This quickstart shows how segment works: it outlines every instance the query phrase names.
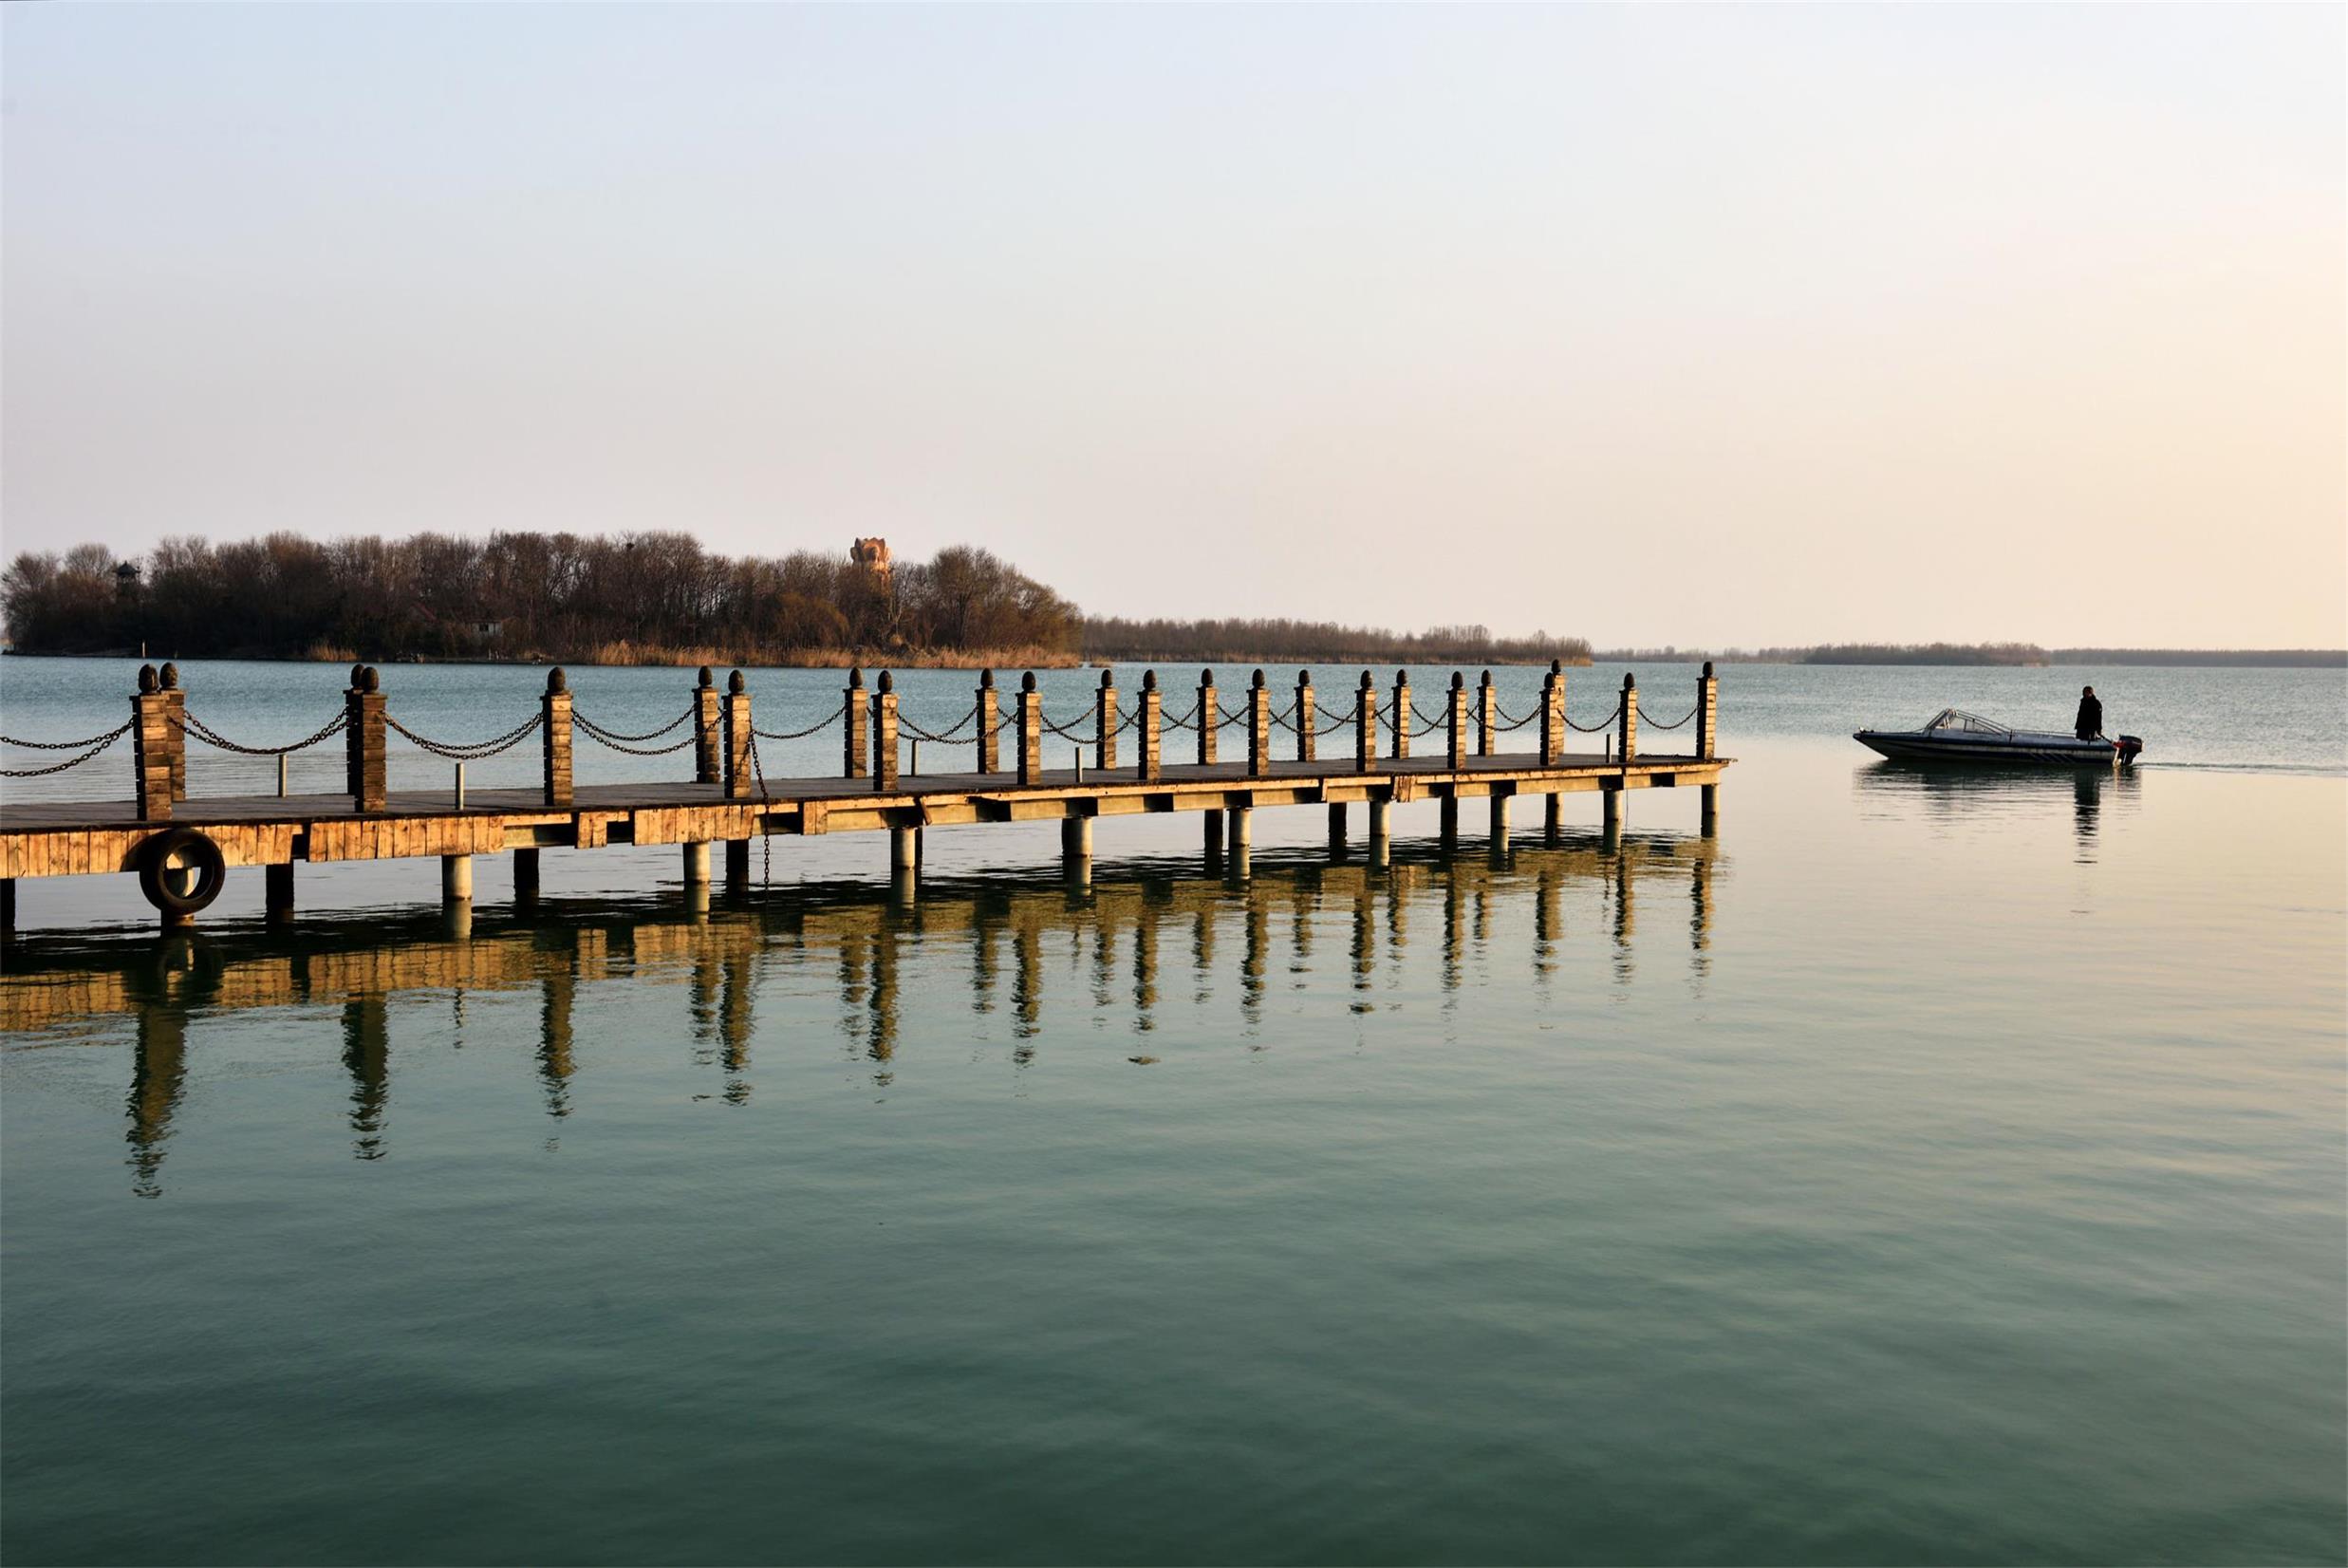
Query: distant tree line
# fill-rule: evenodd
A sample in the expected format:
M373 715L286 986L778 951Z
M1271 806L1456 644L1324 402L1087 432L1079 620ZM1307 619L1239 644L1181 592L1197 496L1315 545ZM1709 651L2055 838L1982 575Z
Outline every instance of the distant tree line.
M1526 638L1495 637L1481 625L1440 626L1419 633L1284 619L1145 620L1090 617L1083 625L1083 649L1089 658L1105 662L1162 661L1207 663L1246 660L1276 660L1333 665L1370 663L1544 663L1555 659L1576 664L1589 663L1591 649L1587 640L1537 634Z
M179 656L560 659L584 662L685 663L706 659L830 663L860 655L992 650L1047 661L1072 659L1082 624L1074 605L987 551L960 546L885 571L804 550L779 558L714 555L689 534L658 532L609 537L509 532L475 540L434 533L319 541L282 532L234 544L168 538L143 559L122 559L102 545L18 555L0 578L0 608L19 650L52 654L147 648Z

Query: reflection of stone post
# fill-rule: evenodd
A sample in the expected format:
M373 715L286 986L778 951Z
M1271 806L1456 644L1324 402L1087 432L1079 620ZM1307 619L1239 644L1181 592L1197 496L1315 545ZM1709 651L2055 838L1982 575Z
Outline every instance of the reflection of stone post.
M1145 782L1157 781L1162 777L1162 748L1163 699L1154 670L1145 672L1141 700L1141 719L1138 763L1140 779Z
M721 778L720 753L720 700L711 667L704 665L699 668L698 684L694 691L696 783L717 784Z
M544 804L550 808L566 808L573 803L572 697L568 691L565 670L557 667L549 671L546 693L542 699L542 746L544 765Z
M976 694L977 706L978 750L977 771L984 775L1000 772L999 721L999 700L995 681L995 672L990 668L981 672L980 682Z

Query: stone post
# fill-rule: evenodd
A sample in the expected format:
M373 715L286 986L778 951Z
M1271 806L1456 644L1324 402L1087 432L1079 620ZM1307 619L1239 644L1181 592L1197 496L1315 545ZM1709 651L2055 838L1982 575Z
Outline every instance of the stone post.
M1482 673L1476 700L1476 754L1481 756L1493 755L1496 747L1497 728L1497 704L1491 671L1485 668Z
M1113 671L1104 668L1096 697L1096 768L1105 774L1117 765L1118 698L1113 683Z
M357 812L383 811L386 799L386 732L384 720L384 698L380 689L380 674L373 665L354 665L354 685L347 695L347 787Z
M844 696L844 768L847 778L866 777L868 741L868 715L861 667L852 667Z
M1467 697L1462 673L1456 671L1452 675L1448 697L1446 743L1448 767L1456 770L1463 767L1467 752Z
M1377 754L1377 696L1372 676L1366 668L1362 673L1357 695L1357 706L1354 718L1355 738L1355 761L1357 770L1366 773L1373 767Z
M567 691L567 673L559 666L550 670L542 708L543 801L548 808L568 808L573 803L573 752L572 696Z
M1163 773L1162 741L1163 698L1154 670L1145 672L1141 700L1141 719L1138 750L1139 778L1145 782L1160 780Z
M721 781L720 737L720 700L711 667L699 666L698 682L694 694L695 708L696 765L695 782L707 785Z
M172 729L170 698L160 688L154 666L142 666L138 676L139 689L132 699L136 801L140 821L162 821L171 819L174 804L170 746Z
M1392 756L1398 760L1409 757L1412 720L1411 693L1407 669L1397 669L1393 689L1392 733L1393 737Z
M1270 749L1269 695L1263 669L1254 670L1248 693L1248 770L1250 776L1263 776L1268 773L1271 760Z
M730 673L723 711L722 734L724 756L722 785L726 798L743 799L751 797L756 772L751 756L754 741L752 705L743 672L736 670Z
M1638 700L1634 678L1631 674L1626 673L1623 680L1620 720L1619 759L1626 767L1634 758L1637 736Z
M158 671L160 691L166 700L169 718L167 738L172 784L172 797L176 802L187 798L186 773L187 739L185 730L186 692L181 688L177 663L166 662Z
M1217 740L1220 724L1220 708L1213 669L1202 669L1197 716L1197 760L1202 766L1217 762Z
M982 671L979 685L977 690L978 772L986 775L1000 772L999 719L999 700L995 680L995 673L991 668Z
M871 700L871 775L875 792L888 792L897 789L899 775L899 739L898 697L894 690L892 674L885 669L878 676L877 690Z
M1296 756L1299 761L1310 762L1316 760L1316 719L1314 697L1309 670L1300 669L1296 684L1295 705L1296 735Z
M1017 781L1022 784L1033 784L1039 781L1042 770L1041 752L1042 732L1040 699L1034 671L1024 672L1017 702Z
M1540 746L1541 760L1544 766L1557 766L1562 760L1566 729L1564 721L1564 695L1565 680L1561 661L1555 659L1544 680L1541 698Z
M1699 682L1696 745L1696 756L1708 760L1716 757L1717 737L1717 681L1712 661L1705 661Z

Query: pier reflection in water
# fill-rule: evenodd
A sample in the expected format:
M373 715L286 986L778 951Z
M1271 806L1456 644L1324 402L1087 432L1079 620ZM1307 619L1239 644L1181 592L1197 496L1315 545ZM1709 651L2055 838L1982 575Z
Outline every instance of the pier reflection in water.
M46 948L0 979L0 1026L28 1046L111 1043L107 1019L129 1020L128 1142L134 1191L158 1197L195 1048L230 1044L221 1025L252 1009L326 1009L338 1021L351 1154L366 1162L393 1153L401 1015L413 1002L447 999L450 1045L510 1043L516 1018L466 1005L534 990L535 1070L545 1116L559 1122L581 1111L579 1036L586 1017L624 998L631 1021L644 1018L643 987L683 986L675 1013L692 1072L710 1074L693 1097L740 1108L755 1099L758 1032L786 1051L804 1050L810 1023L825 1017L875 1089L889 1089L908 1054L1000 1034L1014 1070L1032 1066L1047 1038L1114 1045L1143 1066L1178 1009L1183 1038L1262 1051L1281 1042L1267 1023L1276 1006L1405 1013L1432 999L1446 1021L1486 986L1542 993L1565 983L1576 936L1595 944L1589 982L1614 989L1636 981L1641 911L1668 908L1675 973L1700 988L1707 976L1715 891L1728 864L1716 841L1692 837L1589 838L1500 854L1395 859L1384 866L1260 857L1244 881L1144 864L1089 880L924 886L917 899L854 886L807 884L710 909L668 902L533 902L502 920L486 911L456 936L437 914L390 923L313 921L290 932L177 936L135 947ZM949 976L968 987L957 1007Z

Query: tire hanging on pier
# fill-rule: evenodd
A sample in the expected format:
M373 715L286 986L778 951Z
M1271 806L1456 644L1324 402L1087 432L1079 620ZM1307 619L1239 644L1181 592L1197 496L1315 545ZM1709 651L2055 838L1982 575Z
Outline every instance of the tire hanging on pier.
M141 891L151 905L167 915L187 916L202 910L215 900L225 885L225 860L217 844L194 827L177 826L156 834L140 845L138 875ZM180 869L193 873L184 888L175 887L169 872Z

